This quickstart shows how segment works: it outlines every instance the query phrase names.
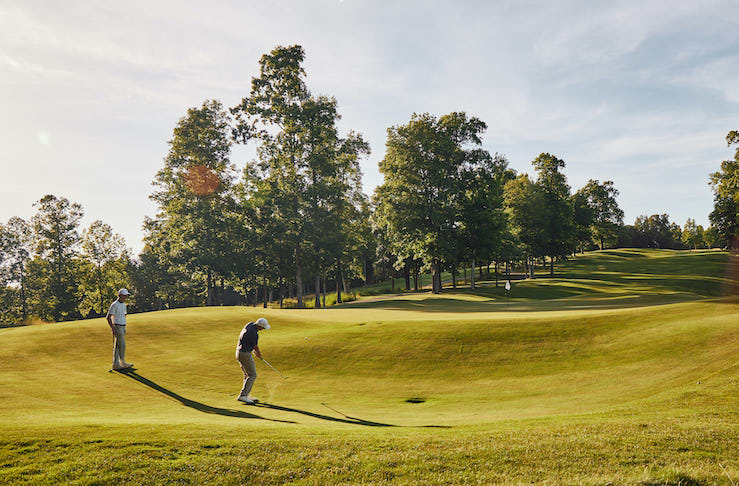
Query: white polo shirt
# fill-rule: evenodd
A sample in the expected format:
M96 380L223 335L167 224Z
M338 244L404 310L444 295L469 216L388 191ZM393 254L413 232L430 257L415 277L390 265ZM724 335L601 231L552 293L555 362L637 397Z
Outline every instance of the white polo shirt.
M108 312L106 316L112 316L113 323L117 325L126 325L126 316L127 312L126 308L126 304L121 302L116 299L111 305Z

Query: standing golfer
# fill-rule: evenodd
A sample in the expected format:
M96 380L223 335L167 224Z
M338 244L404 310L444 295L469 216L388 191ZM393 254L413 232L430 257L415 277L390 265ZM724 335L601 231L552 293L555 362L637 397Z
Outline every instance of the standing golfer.
M241 401L247 404L253 404L259 400L249 396L257 375L254 360L251 352L261 359L261 353L258 344L258 332L261 330L270 329L270 326L265 318L260 318L255 322L249 322L242 330L239 336L236 352L236 358L240 365L243 372L244 378L243 386L237 400Z
M123 288L118 291L118 299L113 302L110 307L106 317L114 337L113 358L113 362L112 366L113 370L120 370L132 368L134 364L125 362L125 347L126 317L127 311L125 302L129 294L127 289Z

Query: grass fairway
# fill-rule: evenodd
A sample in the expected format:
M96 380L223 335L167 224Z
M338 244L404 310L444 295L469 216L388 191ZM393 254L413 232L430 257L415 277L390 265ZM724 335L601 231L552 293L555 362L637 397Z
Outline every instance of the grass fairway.
M103 319L0 330L0 482L11 484L113 484L117 483L178 484L384 484L591 484L694 485L739 483L739 301L720 295L731 279L724 273L729 256L720 252L607 251L588 254L560 267L560 277L516 284L508 303L492 285L474 294L466 291L401 296L317 310L285 310L242 307L181 309L129 316L127 359L137 366L133 373L109 373L112 337ZM237 336L244 323L263 314L274 328L259 335L264 356L287 377L283 379L260 362L254 394L263 401L259 406L244 406L235 400L242 378L233 354Z

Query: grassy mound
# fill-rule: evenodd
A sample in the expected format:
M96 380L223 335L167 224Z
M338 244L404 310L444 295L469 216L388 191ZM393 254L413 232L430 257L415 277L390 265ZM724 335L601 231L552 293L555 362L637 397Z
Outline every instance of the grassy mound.
M720 293L725 253L598 252L571 262L563 270L569 279L526 281L532 295L550 295L547 286L576 285L578 293L544 301L518 295L506 304L492 287L477 293L426 294L354 303L323 310L285 310L238 307L182 309L129 316L127 359L137 366L133 373L109 373L112 337L103 319L0 330L0 483L100 482L255 483L501 483L542 482L590 484L730 484L729 476L737 477L737 379L739 368L739 302L731 298L701 298ZM244 323L265 314L274 328L259 335L264 356L288 378L283 379L260 362L254 393L263 403L249 408L235 401L242 377L233 355L238 334ZM642 307L627 299L595 297L586 289L605 285L614 295L634 293L634 285L644 289ZM680 276L700 276L705 283L690 288ZM667 267L682 268L675 279L661 279ZM618 264L640 272L617 272Z

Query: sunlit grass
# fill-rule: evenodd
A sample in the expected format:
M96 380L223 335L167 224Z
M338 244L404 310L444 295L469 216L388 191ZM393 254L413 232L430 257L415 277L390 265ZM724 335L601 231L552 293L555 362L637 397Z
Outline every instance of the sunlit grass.
M731 297L704 299L720 291L726 254L706 252L693 259L676 252L599 252L563 266L573 277L516 282L507 303L500 287L486 286L477 291L411 294L314 310L237 307L180 309L129 316L128 357L138 368L132 375L109 372L111 333L102 319L0 330L0 484L114 483L331 484L384 483L414 484L525 483L547 481L552 484L731 484L728 475L739 477L738 454L739 302ZM252 408L235 401L242 375L232 354L242 325L264 314L274 328L259 335L264 357L286 376L285 380L261 363L254 392L264 403ZM708 282L691 294L682 285L692 274ZM682 268L672 283L665 280L670 266ZM581 269L602 266L599 274Z

